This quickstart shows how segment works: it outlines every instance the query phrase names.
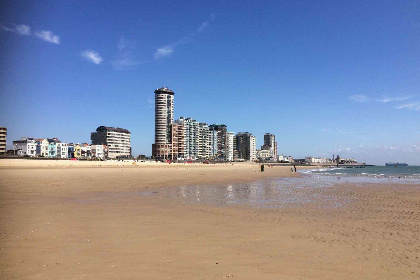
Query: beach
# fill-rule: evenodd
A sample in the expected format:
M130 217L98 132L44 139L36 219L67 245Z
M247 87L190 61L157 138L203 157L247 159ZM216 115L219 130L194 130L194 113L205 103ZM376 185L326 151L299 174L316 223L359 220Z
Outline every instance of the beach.
M285 187L288 197L311 198L306 201L301 199L287 203L276 202L276 207L261 207L244 203L222 203L218 197L206 201L206 193L214 186L227 189L235 189L232 185L240 183L240 195L247 194L252 182L267 186L275 178L300 177L298 173L292 173L289 166L266 167L261 173L258 164L181 164L110 162L90 162L23 160L1 159L0 164L0 218L1 222L0 267L1 279L320 279L420 279L420 184L343 184L320 188ZM192 204L191 195L184 197L180 191L166 191L181 187L197 199ZM267 191L263 194L268 198L279 194ZM240 201L251 201L247 196Z

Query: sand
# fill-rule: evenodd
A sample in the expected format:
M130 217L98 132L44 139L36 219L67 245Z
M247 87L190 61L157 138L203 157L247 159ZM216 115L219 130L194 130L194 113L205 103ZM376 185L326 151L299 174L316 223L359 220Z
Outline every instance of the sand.
M221 165L98 163L58 161L0 160L0 279L266 279L420 279L420 186L404 184L339 185L330 187L296 191L312 197L327 195L347 202L345 207L323 207L322 201L300 205L290 205L278 208L261 208L238 205L187 204L181 198L160 196L161 187L204 184L228 184L258 180L267 180L271 177L298 176L287 167L272 167L261 173L258 166L249 164ZM142 195L148 192L155 195Z

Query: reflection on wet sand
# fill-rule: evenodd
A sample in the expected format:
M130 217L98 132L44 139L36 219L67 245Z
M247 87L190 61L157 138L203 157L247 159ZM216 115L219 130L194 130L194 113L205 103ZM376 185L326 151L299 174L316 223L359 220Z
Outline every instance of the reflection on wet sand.
M203 204L215 206L232 205L247 205L259 207L272 207L297 206L312 203L322 202L322 207L341 207L347 202L339 201L335 197L315 191L314 187L329 186L332 184L327 182L319 183L315 183L307 178L271 178L248 183L241 183L222 185L198 185L160 188L159 193L139 192L143 195L158 195L170 198L178 197L182 199L184 203L193 204Z

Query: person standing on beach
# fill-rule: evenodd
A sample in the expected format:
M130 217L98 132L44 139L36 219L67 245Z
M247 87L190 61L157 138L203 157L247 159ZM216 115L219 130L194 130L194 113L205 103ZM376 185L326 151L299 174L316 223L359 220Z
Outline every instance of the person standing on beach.
M296 172L296 166L294 165L293 164L294 168L294 172Z

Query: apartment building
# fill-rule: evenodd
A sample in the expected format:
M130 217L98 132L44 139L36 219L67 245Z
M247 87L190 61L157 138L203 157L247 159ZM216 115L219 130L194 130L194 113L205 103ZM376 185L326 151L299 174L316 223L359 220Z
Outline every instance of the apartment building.
M108 149L108 154L105 156L109 158L126 157L131 157L131 133L126 129L115 127L111 127L101 126L96 129L96 132L91 132L91 137L92 145L106 145Z
M39 139L35 139L36 145L36 156L44 157L48 157L49 155L49 143L47 139L45 138L37 138Z
M48 157L53 158L57 157L57 143L59 142L57 138L50 138L52 139L47 139L48 141Z
M256 137L250 133L248 132L241 132L236 135L237 143L237 148L239 160L240 159L252 161L256 159Z
M97 159L104 159L106 158L107 150L107 146L105 145L91 145L91 157Z
M194 160L198 158L199 156L199 123L195 120L191 118L186 118L182 117L179 119L184 125L184 151L185 159Z
M209 126L209 129L212 133L212 157L216 159L225 160L226 160L227 156L226 157L227 147L227 126L223 124L213 124Z
M184 127L184 123L179 120L177 120L172 124L171 131L172 136L171 139L171 146L170 159L173 160L183 160L185 157L185 144Z
M277 159L277 142L274 140L276 139L274 134L268 133L267 132L264 136L264 144L261 148L261 150L266 150L270 151L270 156L265 159L267 159L271 158L272 159ZM265 155L265 153L263 152L261 153Z
M0 155L3 154L5 154L7 149L6 147L7 133L7 128L5 127L0 127Z
M155 96L155 142L152 146L152 157L159 159L168 159L172 157L172 146L171 148L172 134L171 130L174 117L174 91L164 87L154 90Z
M197 157L200 159L209 159L211 154L211 133L209 129L209 126L205 123L199 123L198 128L198 153Z
M36 142L33 138L23 137L19 140L13 141L13 148L15 155L22 156L26 156L35 157L36 153Z
M68 158L68 143L63 143L59 142L56 144L57 150L57 157L60 158Z
M227 147L226 152L226 160L228 161L232 161L234 160L234 156L235 146L236 141L234 141L235 137L234 132L227 132L227 136L226 147Z

